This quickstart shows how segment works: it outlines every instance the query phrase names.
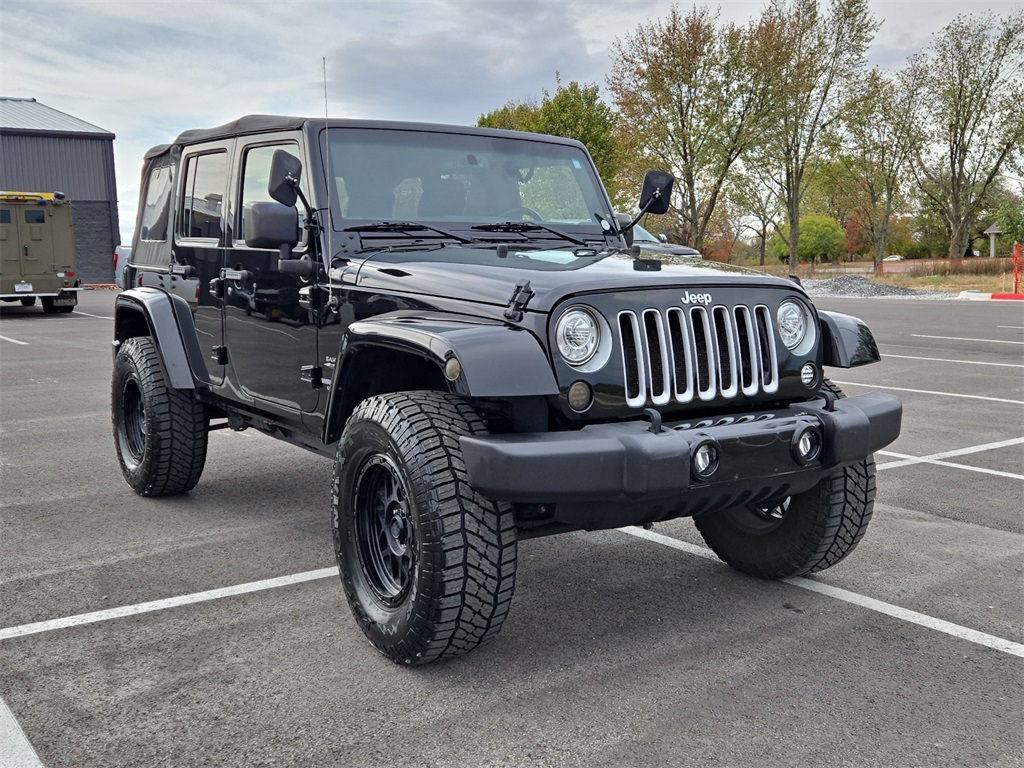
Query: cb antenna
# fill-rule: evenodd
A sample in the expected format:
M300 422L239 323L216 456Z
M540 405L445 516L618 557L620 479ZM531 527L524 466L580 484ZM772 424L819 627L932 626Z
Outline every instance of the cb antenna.
M326 229L327 243L327 263L324 265L329 275L334 253L332 243L333 222L332 218L333 208L331 203L332 195L331 187L335 184L335 173L331 157L331 144L329 132L328 92L327 85L326 57L322 57L322 66L324 93L325 133L327 169L326 187L327 193L327 225Z

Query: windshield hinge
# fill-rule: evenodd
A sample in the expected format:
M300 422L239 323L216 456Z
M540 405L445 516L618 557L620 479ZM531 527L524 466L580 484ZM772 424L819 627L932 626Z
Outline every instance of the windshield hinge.
M520 322L524 316L524 311L529 301L535 294L530 285L529 280L522 280L517 283L510 299L509 305L504 312L504 317L509 320L515 322Z

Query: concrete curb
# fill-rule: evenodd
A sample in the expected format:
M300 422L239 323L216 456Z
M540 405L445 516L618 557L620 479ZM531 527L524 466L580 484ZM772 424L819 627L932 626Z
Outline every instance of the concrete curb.
M960 292L958 299L963 300L1024 300L1024 294L996 293L983 293L979 291L970 290Z

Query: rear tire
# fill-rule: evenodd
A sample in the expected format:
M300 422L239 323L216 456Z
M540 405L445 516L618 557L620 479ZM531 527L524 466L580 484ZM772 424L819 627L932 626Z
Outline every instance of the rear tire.
M53 314L58 311L58 307L54 303L54 299L51 297L42 297L41 302L44 313L49 314Z
M459 443L460 435L487 433L476 411L458 397L433 391L374 396L360 404L349 418L338 447L332 495L335 550L343 586L353 614L369 641L382 653L400 664L419 665L468 653L497 635L506 617L514 591L517 556L515 522L511 506L485 500L469 485Z
M748 505L696 516L694 522L708 546L725 562L737 570L759 578L778 579L817 572L833 566L853 551L863 537L872 516L875 493L875 465L872 455L863 460L829 475L808 491L767 505ZM824 387L842 398L841 390L826 380Z
M32 296L33 297L22 297L20 300L21 305L24 307L33 307L36 303L36 297Z
M196 485L204 469L208 437L208 419L204 405L189 392L170 388L165 381L158 353L149 337L135 337L122 343L115 358L112 385L112 421L116 450L123 475L131 487L142 496L167 496L189 491Z

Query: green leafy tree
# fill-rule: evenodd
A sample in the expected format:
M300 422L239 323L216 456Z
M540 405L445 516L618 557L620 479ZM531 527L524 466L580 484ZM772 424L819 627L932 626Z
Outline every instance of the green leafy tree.
M770 82L777 74L770 64L770 41L759 21L742 28L732 24L719 25L718 14L699 6L684 14L674 5L665 19L645 23L612 46L613 67L607 82L620 114L621 143L632 162L624 165L622 187L638 189L643 172L653 166L672 172L679 180L670 205L682 241L702 250L731 168L762 134L772 106Z
M836 220L828 216L812 215L800 219L800 240L798 246L798 261L805 261L812 264L816 261L825 262L838 260L845 251L846 235L843 229ZM790 237L789 226L785 225L772 238L769 244L769 252L783 262L790 260ZM791 268L796 266L790 261Z
M1024 74L1024 10L1017 10L1000 19L991 14L959 17L941 31L928 51L915 57L906 69L905 77L916 82L925 96L915 117L926 131L927 139L915 161L916 182L927 206L940 215L947 229L949 257L962 257L977 234L978 222L1003 168L1021 168L1024 139Z

